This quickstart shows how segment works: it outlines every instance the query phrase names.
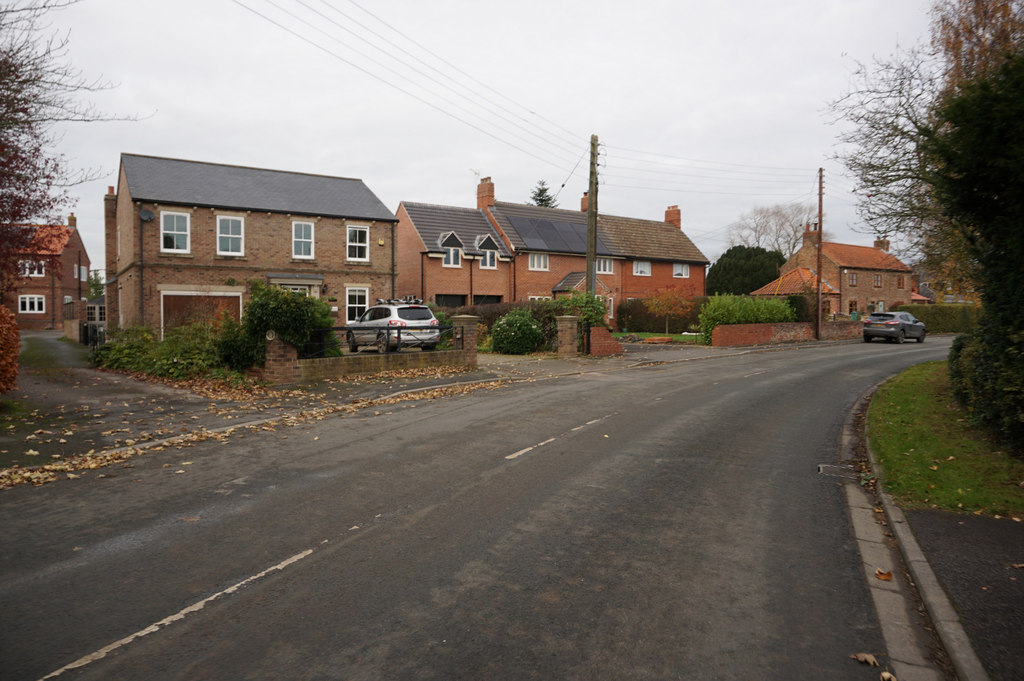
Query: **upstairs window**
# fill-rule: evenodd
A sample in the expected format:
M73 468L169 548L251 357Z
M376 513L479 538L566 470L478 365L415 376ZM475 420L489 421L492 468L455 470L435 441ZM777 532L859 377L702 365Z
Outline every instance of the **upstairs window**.
M41 277L45 276L45 261L40 261L23 260L19 262L19 270L22 277Z
M443 266L446 267L457 268L461 267L461 250L458 248L444 248Z
M311 222L292 222L292 257L299 259L312 259L314 256L314 224Z
M613 262L612 258L598 257L595 260L595 269L597 274L602 274L609 275L613 274Z
M497 269L497 251L491 250L483 250L480 260L480 269Z
M673 263L673 277L678 278L690 278L690 267L688 263Z
M349 226L347 232L347 259L350 261L369 261L368 249L369 239L369 227L365 226Z
M217 255L239 256L244 255L244 219L240 217L231 217L219 216L217 220Z
M634 276L651 276L651 265L650 261L645 261L639 260L633 262L633 272Z
M190 216L185 213L161 212L161 252L170 253L190 253Z
M882 286L882 275L880 274L875 274L874 277L874 287L878 288Z
M549 258L547 253L529 253L528 269L535 271L548 271L549 267Z
M905 287L905 279L903 275L899 275L898 277L897 275L896 285L898 289L904 289Z
M849 286L857 286L857 272L848 272L848 282Z

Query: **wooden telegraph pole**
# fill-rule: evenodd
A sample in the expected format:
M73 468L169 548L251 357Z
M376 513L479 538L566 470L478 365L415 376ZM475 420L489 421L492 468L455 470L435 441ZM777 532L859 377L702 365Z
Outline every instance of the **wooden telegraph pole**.
M595 265L596 253L598 202L598 181L597 174L598 152L598 135L591 135L589 187L588 196L586 256L586 291L593 296L596 292L596 269Z
M823 324L822 315L822 251L823 229L823 168L819 168L818 177L819 182L818 195L817 236L817 303L816 326L815 338L821 341Z

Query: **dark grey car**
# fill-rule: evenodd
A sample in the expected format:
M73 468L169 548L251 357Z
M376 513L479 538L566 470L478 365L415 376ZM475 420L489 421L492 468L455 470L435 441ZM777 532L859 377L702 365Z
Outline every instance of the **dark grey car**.
M869 342L874 338L883 338L890 342L903 343L905 339L913 338L920 342L924 341L926 333L925 324L907 312L882 312L870 314L864 321L863 334L864 342Z

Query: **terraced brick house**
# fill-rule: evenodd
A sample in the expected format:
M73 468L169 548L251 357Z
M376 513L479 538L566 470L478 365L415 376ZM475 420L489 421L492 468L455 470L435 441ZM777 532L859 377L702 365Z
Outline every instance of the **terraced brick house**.
M13 311L19 330L62 329L65 303L74 303L84 308L89 289L88 280L90 260L77 227L76 217L71 213L67 225L38 225L25 227L36 232L37 240L45 246L36 251L24 254L19 260L21 277L0 286L3 305Z
M410 293L443 305L457 305L466 302L508 302L547 299L585 289L588 196L584 195L579 211L495 201L494 182L484 177L478 185L476 209L403 202L399 207L399 295ZM677 206L670 206L663 221L639 219L599 214L596 250L596 294L606 299L610 321L614 322L615 305L630 298L645 298L660 288L679 287L692 296L704 296L706 267L710 262L681 230L681 212ZM497 245L493 257L497 267L485 273L480 265L480 243ZM454 249L471 258L475 268L456 275Z
M361 180L122 153L117 189L109 188L105 203L107 279L106 294L108 324L122 327L141 324L160 330L194 320L211 318L225 312L237 319L241 316L250 281L257 280L327 300L337 312L340 324L361 314L377 298L394 297L396 278L394 229L397 219Z

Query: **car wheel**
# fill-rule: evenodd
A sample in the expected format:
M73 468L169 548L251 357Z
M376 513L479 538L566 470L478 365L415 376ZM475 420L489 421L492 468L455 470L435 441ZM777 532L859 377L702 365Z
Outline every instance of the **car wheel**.
M925 331L922 331L920 335L917 339L917 342L920 343L924 342L926 333Z
M901 329L898 333L895 339L896 343L900 344L904 343L905 339L905 332Z
M865 343L870 343L872 339L873 338L867 335L865 335L864 334L863 339Z
M346 338L350 352L354 353L358 352L358 344L355 339L354 335L349 331Z

